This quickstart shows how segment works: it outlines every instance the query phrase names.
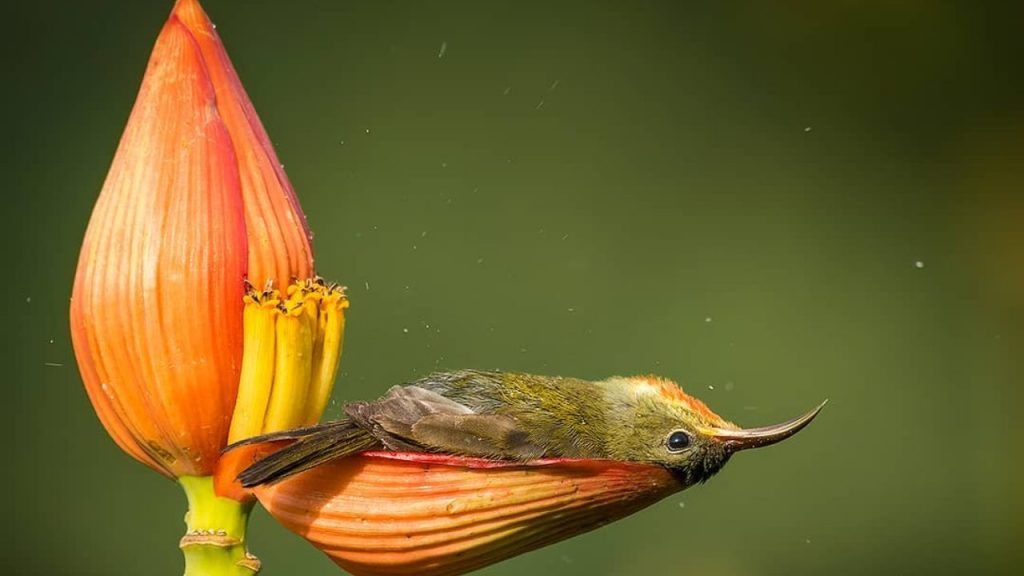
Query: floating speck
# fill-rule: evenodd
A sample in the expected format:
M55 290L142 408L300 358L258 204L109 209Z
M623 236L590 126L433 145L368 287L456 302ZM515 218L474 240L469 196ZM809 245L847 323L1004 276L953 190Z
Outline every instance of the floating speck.
M811 126L807 126L802 130L806 133L812 131L812 127Z
M685 508L685 502L681 501L678 503L678 507L682 509L683 508Z
M714 386L712 385L708 385L708 389L713 391L714 390Z
M54 339L50 339L49 342L50 344L54 344Z
M447 50L447 42L443 41L441 44L438 54L439 59L443 58Z
M730 392L734 390L735 386L734 382L730 380L725 383L724 387L726 391Z
M409 333L409 329L407 328L403 328L403 333Z
M549 91L554 91L558 86L560 82L560 80L556 79L552 84L549 89Z
M340 145L344 145L345 143L344 139L343 141L342 139L340 142Z
M370 135L371 129L367 128L366 130L365 128L365 133Z
M806 539L805 542L806 544L810 544L811 542L811 540L810 539Z
M25 302L27 303L31 303L32 299L31 297L26 297Z
M707 323L713 322L712 321L712 317L708 316L710 317L705 317L704 321Z
M503 96L507 96L510 92L511 88L511 86L509 86L504 89L502 94Z
M64 365L63 363L49 362L44 362L43 364L44 366L53 367L63 367Z
M923 269L925 267L925 263L919 260L914 262L914 266L919 269Z
M441 165L442 168L447 168L448 165L447 162L442 162Z
M545 102L542 98L538 103L535 108L536 110L540 110L544 105Z
M576 310L574 308L570 307L569 309L568 307L568 312L571 313L572 313Z
M527 352L527 348L520 348L520 352L522 353L526 353Z
M421 238L425 238L428 234L428 231L425 231L421 232Z
M561 240L566 240L569 236L568 232L561 237Z
M478 258L476 261L477 264L482 264L484 262L484 258Z

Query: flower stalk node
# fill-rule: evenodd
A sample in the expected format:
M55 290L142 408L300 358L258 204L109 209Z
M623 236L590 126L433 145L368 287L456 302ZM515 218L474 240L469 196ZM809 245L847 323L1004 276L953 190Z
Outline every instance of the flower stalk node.
M184 548L190 546L203 545L207 545L219 547L231 547L242 543L238 538L227 535L226 530L220 530L198 530L188 533L182 537L179 543L179 548Z
M188 529L178 544L185 558L185 576L252 576L259 568L259 563L246 549L246 532L248 519L253 502L241 502L216 495L212 477L183 476L178 479L188 498L189 510L184 517Z
M259 572L262 566L261 561L254 555L247 551L246 551L243 558L235 563L235 564L250 571L255 574Z

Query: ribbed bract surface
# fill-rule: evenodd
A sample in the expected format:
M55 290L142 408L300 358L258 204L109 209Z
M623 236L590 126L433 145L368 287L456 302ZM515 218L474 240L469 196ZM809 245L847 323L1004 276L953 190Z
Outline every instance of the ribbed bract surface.
M595 528L639 510L681 488L669 473L658 466L590 460L550 460L527 464L499 464L484 460L412 453L369 453L333 461L272 486L257 490L257 496L266 509L285 526L308 539L343 568L357 576L390 575L442 576L460 574Z

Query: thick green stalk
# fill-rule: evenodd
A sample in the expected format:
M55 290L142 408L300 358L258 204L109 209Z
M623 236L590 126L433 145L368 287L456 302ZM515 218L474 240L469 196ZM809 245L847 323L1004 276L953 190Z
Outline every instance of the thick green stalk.
M251 503L240 503L234 500L217 496L214 492L212 477L183 476L178 479L187 496L189 509L185 517L187 531L179 543L185 558L185 576L252 576L259 571L260 561L246 550L245 538Z

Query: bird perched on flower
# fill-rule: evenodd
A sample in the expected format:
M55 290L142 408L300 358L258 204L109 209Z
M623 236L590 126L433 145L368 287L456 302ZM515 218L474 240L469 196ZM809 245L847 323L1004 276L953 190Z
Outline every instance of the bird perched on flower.
M345 418L320 425L255 437L234 446L289 442L286 446L259 458L237 476L243 486L253 487L264 506L288 527L305 536L353 574L458 574L593 528L633 512L675 492L711 478L739 450L770 445L790 437L811 422L825 403L798 418L773 426L745 430L725 420L670 381L654 377L615 377L600 381L493 371L466 370L434 374L403 386L395 386L375 402L354 402L345 407Z
M546 458L596 459L655 464L670 470L687 485L703 482L719 471L735 451L776 443L796 433L815 417L822 406L782 425L744 430L721 418L700 401L684 393L675 383L657 378L615 378L594 382L578 379L493 371L466 370L433 374L408 385L392 387L385 396L374 402L355 402L344 408L348 418L316 426L252 438L241 444L293 438L296 442L247 468L238 477L247 488L282 479L332 459L368 451L430 452L498 460L525 462Z

